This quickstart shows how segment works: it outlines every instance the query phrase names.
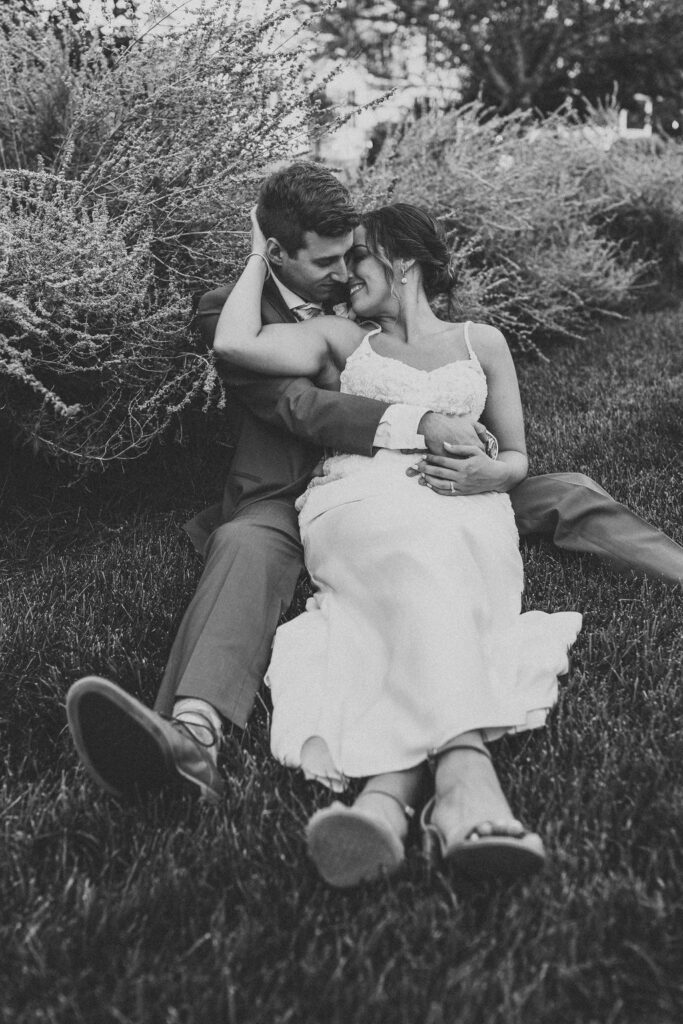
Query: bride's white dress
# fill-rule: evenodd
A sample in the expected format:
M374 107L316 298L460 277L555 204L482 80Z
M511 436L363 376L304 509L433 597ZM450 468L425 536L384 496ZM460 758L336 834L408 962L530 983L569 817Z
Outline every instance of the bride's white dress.
M314 479L298 503L305 560L315 588L304 613L278 629L267 677L273 700L271 747L276 758L339 791L349 779L413 767L453 737L468 730L481 729L486 739L543 725L557 695L557 676L567 672L567 651L582 625L579 613L520 612L523 574L513 513L508 495L497 493L444 497L419 484L404 472L417 456L383 449L372 457L339 454L325 460L324 475ZM465 329L470 357L427 372L374 352L370 332L349 359L341 378L341 391L393 403L415 404L445 413L480 417L488 394L485 376Z

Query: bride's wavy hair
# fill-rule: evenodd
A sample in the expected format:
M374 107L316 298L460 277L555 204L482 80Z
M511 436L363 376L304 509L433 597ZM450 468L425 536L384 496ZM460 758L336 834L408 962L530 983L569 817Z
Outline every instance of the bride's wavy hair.
M442 226L425 210L411 204L398 202L366 212L361 217L361 223L367 234L368 248L383 264L388 283L394 288L395 277L391 261L398 259L414 259L421 269L423 286L429 299L443 292L450 292L455 283L455 274L452 268L450 254L446 244Z

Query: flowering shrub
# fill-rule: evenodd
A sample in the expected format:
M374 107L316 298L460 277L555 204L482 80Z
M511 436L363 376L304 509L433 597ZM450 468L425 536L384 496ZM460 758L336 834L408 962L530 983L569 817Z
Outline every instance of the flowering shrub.
M284 11L267 13L257 22L241 16L239 4L217 5L176 31L144 35L116 60L82 39L77 47L64 26L58 35L38 18L21 15L18 0L11 18L0 14L0 74L6 90L0 116L0 415L15 437L82 471L144 454L179 422L183 410L221 408L225 399L211 356L197 348L189 329L194 295L236 274L248 249L247 213L262 178L275 162L306 154L322 120L316 89L304 81L310 43ZM560 114L540 127L523 114L484 121L477 106L449 114L429 114L412 123L360 178L357 198L365 206L394 197L427 204L446 226L460 280L451 313L496 323L518 346L532 348L550 335L576 336L590 328L597 314L620 315L634 306L649 278L665 265L672 279L680 269L683 229L680 150L671 145L657 155L617 146L605 153Z
M82 185L48 173L5 172L0 183L0 242L2 285L0 296L0 370L5 412L18 430L55 456L104 460L138 454L166 424L169 417L210 380L209 360L194 354L176 358L188 318L187 302L170 279L161 302L149 301L155 289L155 267L144 236L130 240L126 222L111 216L104 202L84 202Z
M41 161L52 159L59 148L68 126L72 101L84 81L71 64L68 44L35 17L22 17L17 9L11 19L6 9L0 16L0 71L2 75L2 102L0 106L0 165L35 169ZM89 50L86 58L88 63L99 62L101 55Z
M455 298L459 314L495 323L522 348L532 347L550 336L579 336L595 323L596 316L625 314L643 299L646 284L661 271L661 258L677 261L683 244L682 193L683 153L673 144L657 154L621 144L606 151L597 144L600 136L561 113L539 125L530 115L518 114L484 120L479 105L446 114L425 114L401 133L363 180L370 203L390 197L427 204L445 225L460 279ZM665 254L659 241L648 245L646 224L653 216L669 222L669 251Z
M651 261L651 281L666 296L680 292L683 269L683 145L671 142L659 145L655 153L645 153L627 145L621 145L616 149L606 171L610 201L602 215L602 222L608 235L628 246L631 253Z
M227 278L241 264L248 245L247 212L267 166L305 151L318 113L300 74L305 52L282 42L288 28L286 15L276 13L255 23L217 9L188 24L182 31L149 37L132 46L112 68L104 61L83 57L77 72L63 59L23 106L13 92L9 104L17 115L12 126L0 124L5 170L0 172L0 390L2 414L15 432L48 455L84 468L144 454L190 404L219 405L223 399L213 363L206 353L195 351L190 333L191 296ZM59 43L45 24L14 18L0 30L0 56L8 83L21 55L20 87L34 81L47 54L59 54ZM61 119L45 144L47 116L39 116L40 103L52 102L48 84L60 89ZM37 154L41 137L51 160L42 167Z

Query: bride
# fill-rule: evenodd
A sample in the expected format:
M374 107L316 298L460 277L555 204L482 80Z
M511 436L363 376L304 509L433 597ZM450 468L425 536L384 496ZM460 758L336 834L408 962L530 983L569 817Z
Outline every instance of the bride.
M557 696L557 676L567 671L567 651L581 627L578 613L521 612L523 573L509 491L528 471L517 377L507 344L498 329L480 324L443 322L433 313L428 299L448 284L448 253L437 223L418 207L398 203L366 213L355 232L349 267L350 300L357 320L322 315L298 324L261 326L260 297L267 274L266 240L252 211L252 253L220 316L215 335L215 353L229 362L270 375L308 375L322 386L394 403L416 404L446 414L482 417L500 444L496 460L475 448L458 448L463 464L456 483L419 487L414 479L416 454L380 448L373 457L333 453L298 503L302 543L314 590L305 612L278 630L267 678L274 702L270 745L277 759L340 792L351 778L367 779L352 807L336 802L314 814L306 826L309 851L324 880L338 887L350 886L401 866L410 815L423 789L425 762L433 763L433 794L421 814L423 840L427 853L472 876L518 876L541 867L545 856L542 841L514 818L490 759L487 744L506 733L541 727ZM430 476L439 476L439 458L428 454Z

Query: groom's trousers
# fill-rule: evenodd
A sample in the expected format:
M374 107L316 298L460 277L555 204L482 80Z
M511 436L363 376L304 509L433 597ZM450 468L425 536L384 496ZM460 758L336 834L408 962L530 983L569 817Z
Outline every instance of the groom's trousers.
M170 715L176 696L195 696L210 702L222 715L242 728L246 723L268 664L276 626L290 605L303 562L296 515L290 501L263 499L248 506L211 533L204 547L205 567L196 592L185 614L175 640L155 706L157 711ZM543 536L563 549L596 554L624 567L675 583L683 584L683 548L613 499L589 477L574 473L559 473L527 478L510 493L520 534Z
M615 500L591 478L579 473L552 473L526 478L510 494L520 536L538 535L552 541L558 547L566 550L591 553L607 559L622 569L632 570L679 585L683 585L683 547Z
M177 696L198 697L212 704L223 716L241 727L245 726L268 664L274 635L279 621L291 604L297 581L303 567L303 556L296 513L291 500L263 499L241 509L230 521L219 526L210 534L204 548L204 569L194 596L186 611L173 644L155 706L158 712L170 715Z

